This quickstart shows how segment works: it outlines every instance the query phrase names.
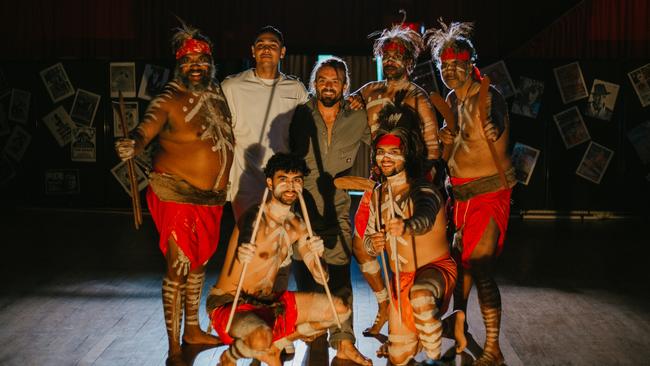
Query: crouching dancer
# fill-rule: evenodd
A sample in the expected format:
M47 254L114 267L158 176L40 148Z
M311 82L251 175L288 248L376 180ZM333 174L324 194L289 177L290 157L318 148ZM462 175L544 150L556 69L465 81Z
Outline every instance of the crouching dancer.
M450 256L445 232L446 222L445 211L441 209L441 196L435 187L423 177L423 149L421 136L413 126L417 126L417 114L408 107L397 104L385 106L380 114L380 127L373 143L373 155L381 171L380 184L373 192L369 218L364 239L364 245L369 256L377 256L386 248L390 266L395 275L392 284L388 343L378 354L385 356L386 350L391 363L395 365L405 365L423 348L429 360L439 360L441 352L442 325L440 319L446 310L456 281L456 264Z
M320 284L327 282L327 278L322 278L317 266L324 251L323 241L318 236L308 237L307 229L302 219L292 213L291 208L303 189L303 176L309 173L304 160L293 155L279 153L270 158L264 170L270 197L261 207L251 207L242 216L232 234L226 256L225 266L216 285L212 289L207 300L207 308L212 324L222 341L231 346L221 356L221 365L235 365L238 358L253 358L272 366L281 365L280 352L295 340L312 338L323 333L337 321L326 295L319 293L291 292L275 293L273 289L275 280L280 268L291 264L293 243L297 243L297 249L316 282ZM246 263L248 268L243 277L242 292L236 308L231 327L227 333L226 328L241 274ZM344 322L350 315L350 309L338 298L334 298L334 306L340 320ZM256 225L257 213L261 208L261 218ZM251 238L253 230L257 233L255 238Z

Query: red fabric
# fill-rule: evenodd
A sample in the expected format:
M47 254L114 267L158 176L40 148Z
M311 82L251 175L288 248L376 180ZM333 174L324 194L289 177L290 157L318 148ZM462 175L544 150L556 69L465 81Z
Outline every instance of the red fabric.
M298 314L294 292L286 291L278 297L278 301L283 305L284 311L282 315L276 316L274 308L268 306L248 304L242 304L236 307L236 313L252 312L259 317L273 329L273 341L280 339L294 333L296 329L296 323ZM227 344L231 344L235 341L225 330L233 303L220 306L214 309L211 315L211 322L221 341Z
M400 285L399 292L401 300L402 316L402 322L410 329L414 332L416 332L413 310L409 299L410 291L418 275L423 271L429 269L436 269L441 273L445 283L443 302L438 312L438 316L444 314L448 307L455 286L457 274L456 263L448 253L419 268L414 272L400 272ZM396 292L394 289L391 294L393 299L393 306L397 307L397 301ZM390 284L395 288L395 276Z
M497 245L496 256L502 252L507 229L510 210L510 200L512 189L509 188L476 196L467 201L455 201L453 209L453 217L456 230L462 230L462 266L467 269L471 268L469 259L478 242L481 238L490 220L494 220L499 229L500 233ZM450 177L451 185L458 186L472 181L478 178L460 178Z
M363 240L365 233L369 218L369 214L372 192L373 191L365 191L359 203L356 214L354 220L355 230L358 236Z
M160 236L159 246L165 256L168 249L168 241L171 235L180 249L191 261L190 270L194 270L208 261L216 251L220 235L220 223L224 206L204 206L184 203L166 202L160 200L149 186L146 195L148 206Z
M376 146L381 146L388 145L401 147L401 140L398 136L391 134L386 134L382 136L381 136L377 142Z
M449 47L445 49L444 49L440 57L441 61L451 60L453 59L463 61L468 61L470 58L470 52L467 50L463 50L459 52L457 52L452 48L454 47Z
M177 60L190 53L194 53L205 54L211 55L211 51L210 46L206 42L199 40L194 39L190 38L185 40L183 44L176 52L175 56Z
M473 78L477 81L482 81L483 79L483 77L482 77L479 69L475 66L473 66L472 73Z
M394 51L399 52L397 53L404 54L406 51L406 47L402 44L398 42L392 41L387 43L386 43L383 48L383 52Z

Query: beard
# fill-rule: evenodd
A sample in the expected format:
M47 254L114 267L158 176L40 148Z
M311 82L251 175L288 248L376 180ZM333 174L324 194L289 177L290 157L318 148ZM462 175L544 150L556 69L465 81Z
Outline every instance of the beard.
M337 95L335 91L330 89L325 89L320 92L316 93L318 94L318 99L324 106L329 108L333 106L337 103L341 101L342 97L342 95ZM335 95L331 96L326 97L322 95L325 92L333 92L334 94Z
M176 65L174 72L175 79L181 82L182 85L191 92L201 92L206 90L214 77L216 71L214 64L211 64L209 68L203 74L199 82L197 83L192 83L189 78L189 74L183 73L179 65ZM189 72L192 72L191 68Z
M403 67L390 66L386 66L383 70L383 74L385 79L390 80L398 80L402 78L406 75L406 69Z

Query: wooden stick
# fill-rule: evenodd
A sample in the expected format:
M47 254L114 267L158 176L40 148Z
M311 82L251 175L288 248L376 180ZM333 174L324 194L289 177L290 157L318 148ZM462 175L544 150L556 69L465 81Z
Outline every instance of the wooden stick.
M455 117L449 106L441 96L438 93L434 92L430 96L430 101L434 106L442 115L446 123L447 128L453 132L455 132L457 127ZM448 161L451 153L453 144L447 148L443 148L443 154L442 156L443 160Z
M338 328L341 329L341 323L333 301L333 300L328 284L325 280L324 272L318 256L315 256L315 261L320 275L323 280L323 285L336 321ZM313 233L306 205L301 191L297 191L300 204L303 215L307 229L309 237L313 237Z
M132 206L134 214L134 220L135 228L138 229L142 223L142 218L139 192L134 163L135 162L131 159L126 160L130 185ZM126 125L123 95L121 91L119 91L119 113L118 113L121 129L125 138L128 137L128 130Z
M237 287L234 299L229 316L227 324L225 330L227 334L231 326L241 292L246 273L248 267L248 263L244 263L240 276ZM263 196L257 215L254 225L250 240L252 244L255 244L256 238L257 233L262 216L265 205L268 195L268 188L266 188L264 192Z
M490 84L490 80L487 75L482 79L479 91L479 112L482 128L487 124L487 107L488 89ZM501 164L499 163L494 143L486 138L486 142L489 148L490 153L498 172L503 188L507 189L508 187L507 179L503 168Z
M392 291L390 284L388 271L387 264L385 256L385 248L380 254L384 274L385 284L388 292L389 300L390 305L393 306ZM381 206L379 203L379 196L376 196L375 204L376 208L376 214L375 219L378 231L381 230L381 224L380 220L381 210Z
M396 288L398 291L397 297L398 307L398 313L400 324L401 326L402 322L401 296L400 292L399 294L401 284L400 279L400 269L399 256L395 237L391 235L390 240L391 245L394 249L395 264ZM390 205L389 216L391 219L395 218L395 213L393 197L392 193L392 189L389 182L387 183L389 204Z

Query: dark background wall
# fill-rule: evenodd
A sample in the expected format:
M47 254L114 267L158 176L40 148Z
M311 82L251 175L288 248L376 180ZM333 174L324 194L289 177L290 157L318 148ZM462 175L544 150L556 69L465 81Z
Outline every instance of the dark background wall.
M17 176L2 186L2 201L17 205L63 207L129 207L128 198L109 171L118 162L113 151L112 115L109 91L109 62L135 62L138 84L146 63L173 67L168 42L172 30L178 23L173 14L200 28L213 39L219 78L239 71L250 65L249 48L254 31L264 24L275 24L285 33L289 53L310 56L325 53L344 55L369 55L372 42L366 35L400 20L398 9L407 9L408 19L430 28L438 17L448 20L476 22L475 41L480 56L479 67L504 59L515 84L521 75L544 81L546 85L540 115L535 119L512 115L512 142L522 142L542 151L529 185L516 187L513 209L602 210L642 212L650 205L650 183L645 178L650 168L643 165L626 136L628 130L650 118L649 107L642 108L627 76L628 72L650 62L649 5L644 0L536 2L504 1L349 1L332 0L321 2L291 1L206 1L184 2L160 1L61 1L27 0L0 3L0 66L10 87L32 92L29 120L25 127L34 137L23 159L13 163ZM586 100L563 105L553 75L553 68L575 61L579 61L588 90L595 78L621 85L613 119L607 122L584 117L593 141L616 151L600 185L594 184L574 174L588 143L566 150L553 121L553 115L574 105L582 109ZM59 147L40 119L59 104L70 112L73 96L53 105L39 76L39 71L57 62L62 62L75 88L81 88L103 95L94 123L97 128L97 163L71 163L69 146ZM81 193L61 196L44 194L44 173L47 169L79 169ZM139 100L141 117L148 101ZM8 110L9 98L3 97L0 102ZM0 150L8 137L0 136Z

